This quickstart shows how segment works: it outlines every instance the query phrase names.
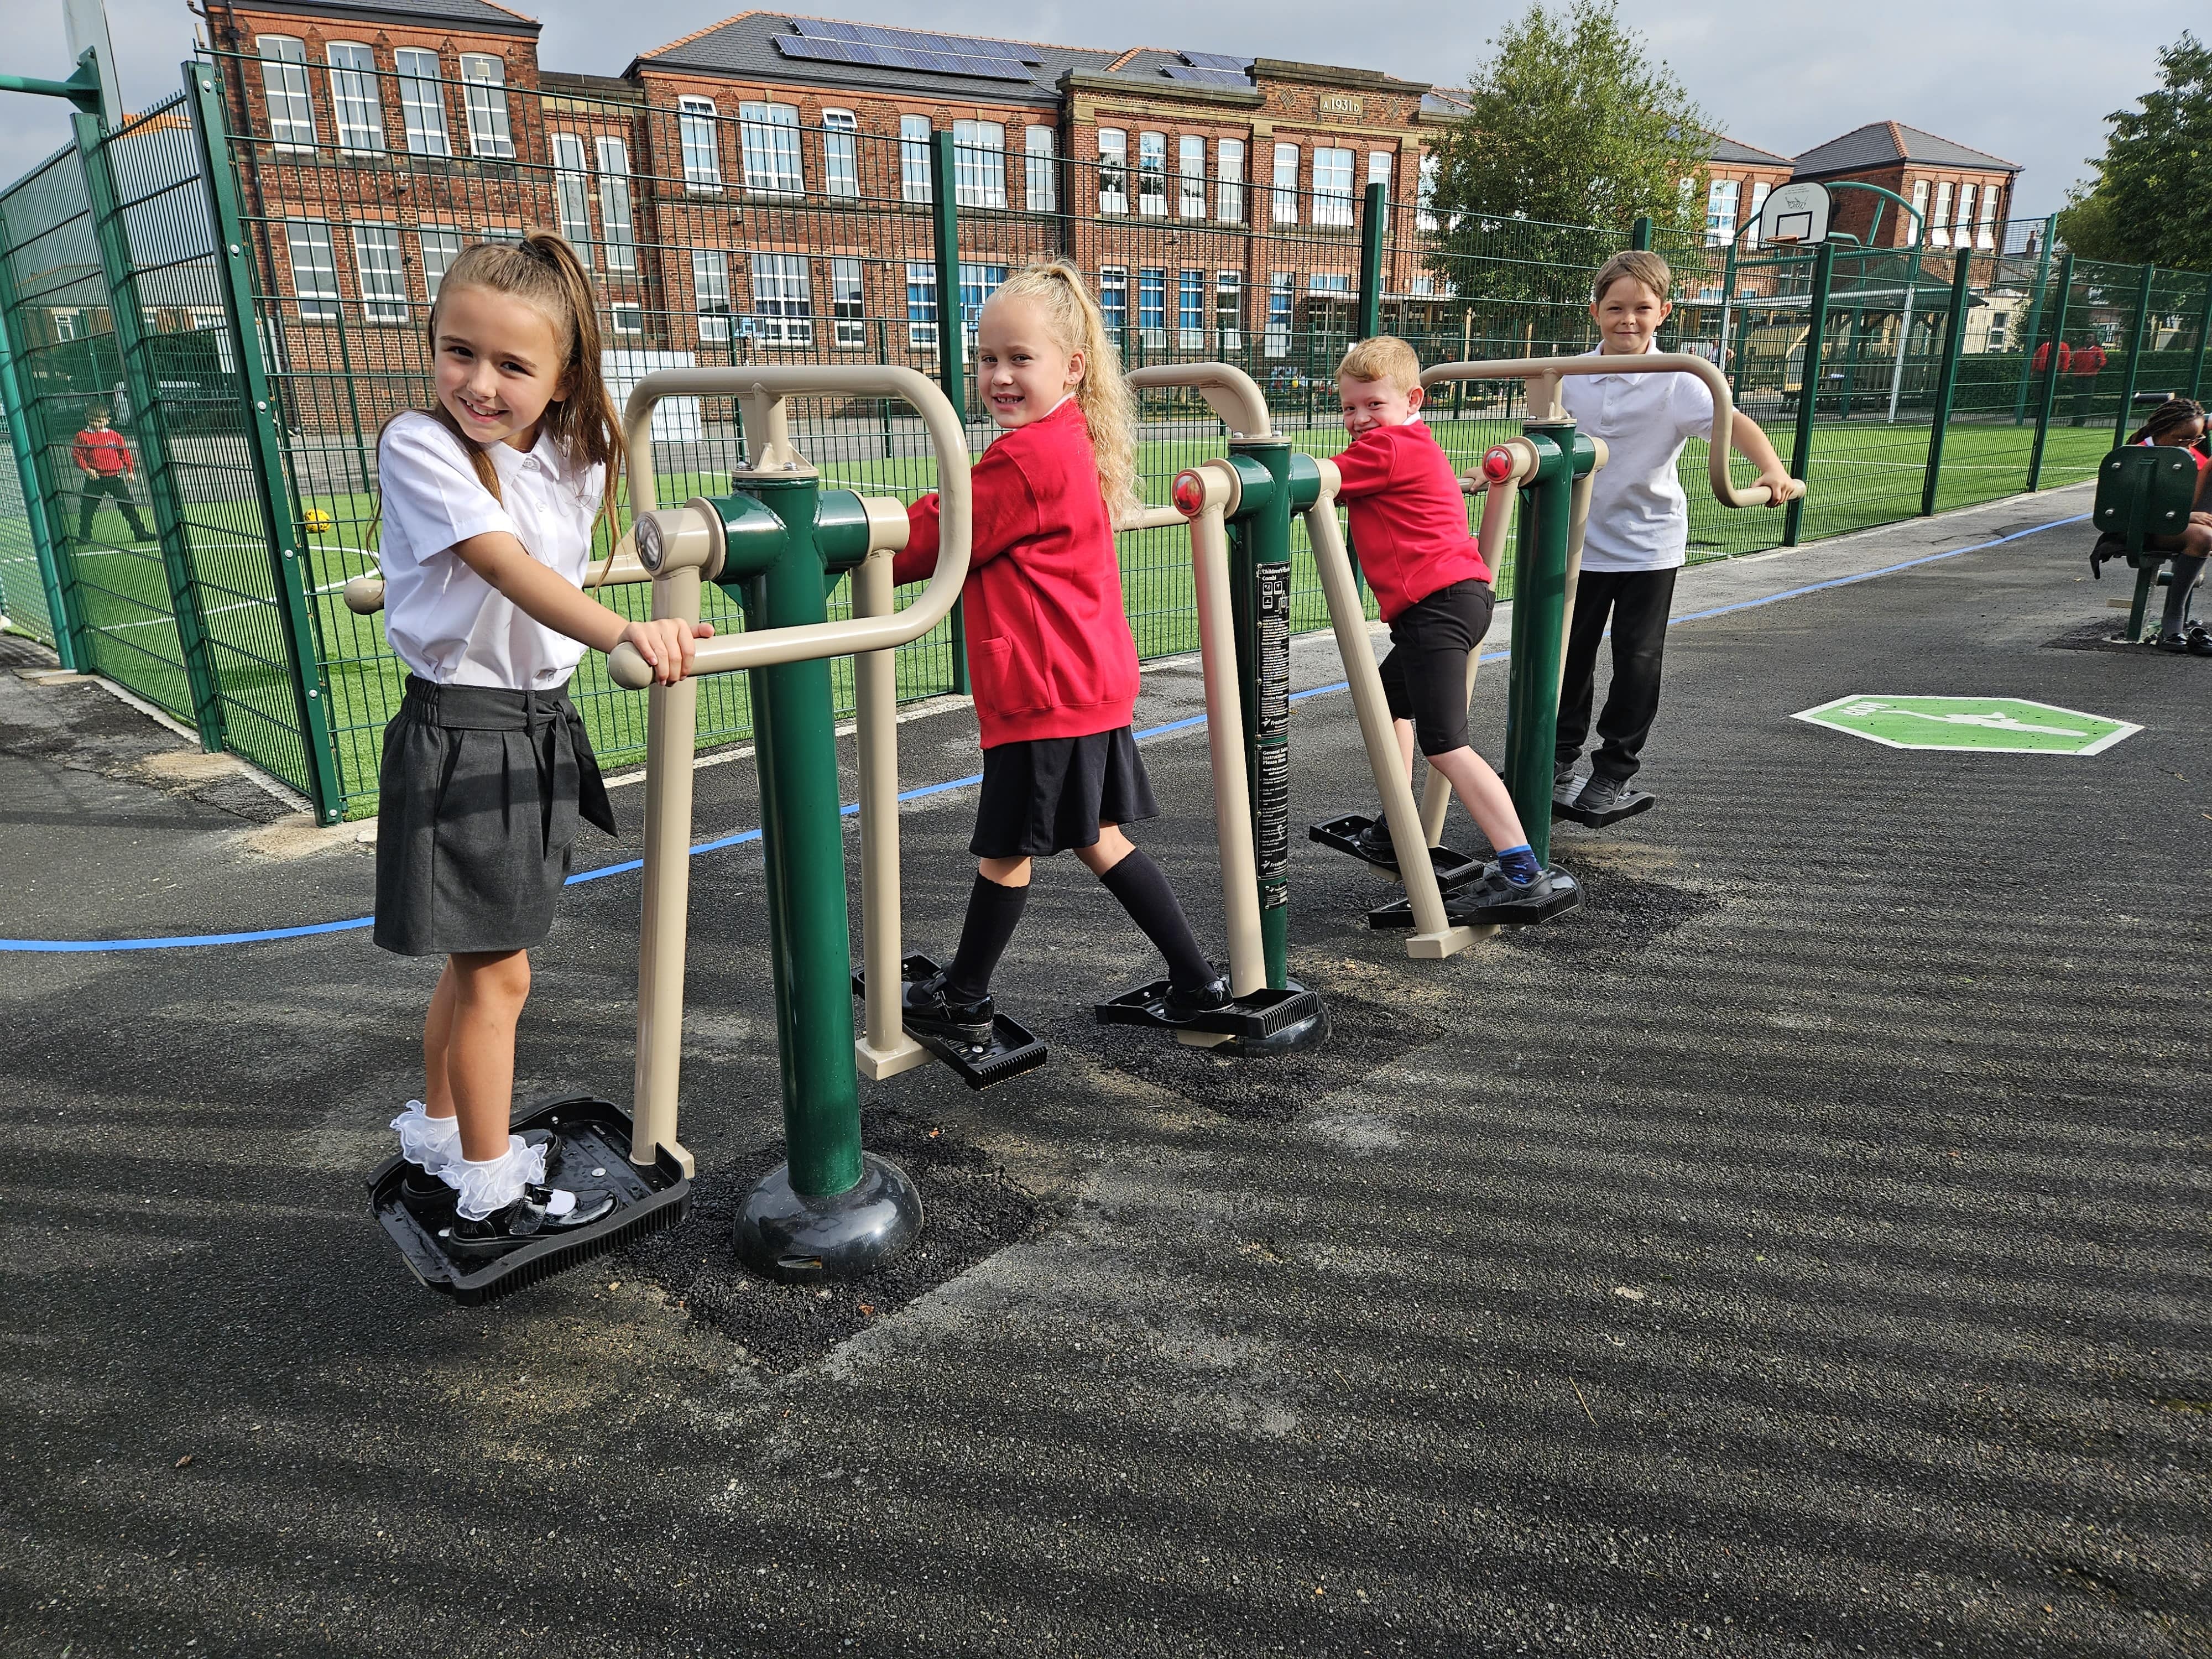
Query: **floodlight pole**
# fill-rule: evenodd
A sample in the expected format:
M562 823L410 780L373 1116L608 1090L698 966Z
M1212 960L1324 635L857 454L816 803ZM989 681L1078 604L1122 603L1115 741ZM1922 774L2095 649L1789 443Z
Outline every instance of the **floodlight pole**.
M102 96L96 52L89 47L80 56L72 76L63 81L0 74L0 92L14 92L62 98L70 102L78 112L98 117L102 115Z

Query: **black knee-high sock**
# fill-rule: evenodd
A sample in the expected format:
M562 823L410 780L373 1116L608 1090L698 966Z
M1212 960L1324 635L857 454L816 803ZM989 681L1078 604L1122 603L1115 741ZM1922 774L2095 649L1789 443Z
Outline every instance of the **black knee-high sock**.
M1215 970L1202 951L1164 872L1142 850L1134 848L1101 877L1102 882L1166 959L1171 981L1179 987L1195 989L1213 981Z
M2184 617L2189 609L2192 587L2205 562L2203 557L2174 556L2171 583L2165 604L2161 628L2161 636L2171 637L2180 634Z
M1017 928L1030 890L1028 885L1007 886L994 883L978 873L972 889L960 942L946 975L946 994L956 1001L975 1001L988 994L994 969Z

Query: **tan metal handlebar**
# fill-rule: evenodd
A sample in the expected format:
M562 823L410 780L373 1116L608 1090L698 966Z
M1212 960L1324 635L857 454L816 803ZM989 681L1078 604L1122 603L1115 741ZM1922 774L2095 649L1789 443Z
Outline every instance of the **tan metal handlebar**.
M1764 486L1739 489L1729 478L1729 461L1735 411L1726 378L1706 359L1687 353L1649 353L1632 356L1616 354L1464 362L1437 365L1422 372L1422 387L1445 381L1523 380L1529 381L1530 419L1540 420L1556 409L1558 381L1565 376L1673 372L1692 374L1701 380L1713 397L1714 414L1708 461L1709 483L1721 504L1736 508L1774 505Z
M653 404L672 395L742 398L758 414L750 424L769 428L755 456L797 471L780 416L781 398L796 394L898 397L921 414L936 453L940 510L939 552L934 574L915 603L895 613L739 634L699 642L691 674L724 673L823 657L872 652L901 646L930 631L951 611L964 581L970 557L973 520L969 454L957 415L934 384L915 370L894 366L773 366L656 371L638 383L624 412L633 494L641 512L653 510L650 417ZM653 684L653 669L626 642L608 654L608 673L617 684L637 690Z
M1129 371L1126 376L1128 385L1139 389L1190 389L1198 390L1235 439L1267 439L1274 436L1264 395L1247 374L1232 365L1217 362L1153 366Z
M580 585L588 593L601 586L642 584L653 578L636 559L631 535L626 533L610 560L592 562ZM381 576L363 576L349 579L343 587L343 599L349 611L365 617L382 611L386 584Z

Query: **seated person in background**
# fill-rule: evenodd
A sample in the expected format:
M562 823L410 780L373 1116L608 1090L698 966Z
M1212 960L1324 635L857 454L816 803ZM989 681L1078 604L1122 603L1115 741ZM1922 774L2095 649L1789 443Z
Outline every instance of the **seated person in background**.
M2146 536L2145 548L2169 555L2173 567L2157 641L2161 651L2212 656L2212 632L2199 623L2183 629L2191 591L2212 552L2212 456L2206 453L2207 421L2205 410L2192 399L2174 397L2154 409L2143 425L2128 437L2127 444L2189 449L2199 471L2194 507L2189 523L2179 534ZM2091 554L2093 574L2100 574L2102 562L2125 554L2125 537L2109 531L2100 537Z

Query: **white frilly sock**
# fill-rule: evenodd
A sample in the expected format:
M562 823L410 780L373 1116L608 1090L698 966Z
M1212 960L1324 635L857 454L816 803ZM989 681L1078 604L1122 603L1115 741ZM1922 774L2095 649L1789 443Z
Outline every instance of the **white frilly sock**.
M457 1117L434 1118L428 1115L422 1101L410 1099L404 1111L391 1121L390 1127L398 1133L403 1156L433 1176L447 1176L448 1169L460 1161L460 1143Z
M542 1185L546 1179L545 1147L526 1146L519 1135L510 1136L507 1152L492 1160L477 1161L457 1157L445 1176L457 1189L456 1213L472 1221L483 1219L521 1198L525 1184ZM545 1208L549 1216L564 1215L575 1206L574 1194L558 1189L551 1194Z

